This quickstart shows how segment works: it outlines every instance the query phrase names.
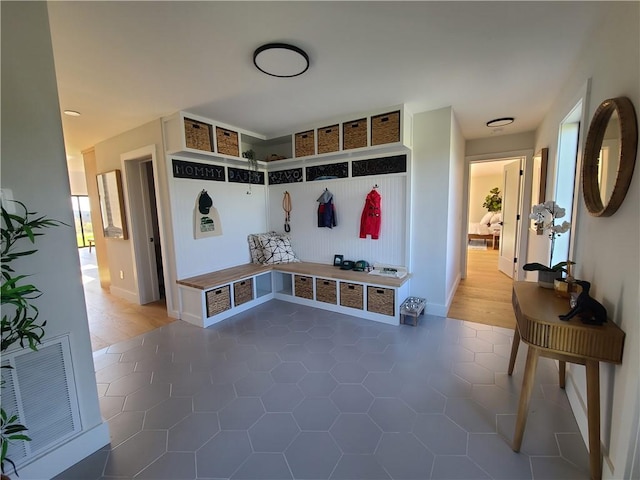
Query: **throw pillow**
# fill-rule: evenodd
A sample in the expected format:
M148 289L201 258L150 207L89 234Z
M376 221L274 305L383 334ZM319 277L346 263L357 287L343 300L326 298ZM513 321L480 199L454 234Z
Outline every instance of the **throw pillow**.
M264 263L264 254L262 245L260 242L257 234L250 234L247 238L249 246L250 254L252 263Z
M492 216L495 214L492 212L487 212L482 218L480 222L480 224L489 226Z
M286 236L266 236L261 235L260 238L263 248L265 259L263 263L270 264L300 262L293 251L290 241L290 238Z

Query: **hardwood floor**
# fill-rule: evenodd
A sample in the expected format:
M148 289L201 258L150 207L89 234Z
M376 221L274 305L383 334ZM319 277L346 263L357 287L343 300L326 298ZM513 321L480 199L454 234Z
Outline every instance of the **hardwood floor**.
M114 344L137 336L174 321L172 317L167 316L166 307L164 300L145 305L135 304L111 295L107 290L101 288L98 278L98 272L94 249L90 253L87 248L81 248L79 252L83 277L83 282L92 348L94 352Z
M467 279L462 279L458 287L448 313L449 318L465 320L507 328L515 329L515 317L511 301L512 287L512 279L498 270L498 250L494 250L490 246L485 250L468 249Z

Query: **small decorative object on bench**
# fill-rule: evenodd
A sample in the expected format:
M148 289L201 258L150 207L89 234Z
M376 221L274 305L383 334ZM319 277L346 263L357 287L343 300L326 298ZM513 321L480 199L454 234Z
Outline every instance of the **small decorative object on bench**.
M426 299L418 297L409 297L401 304L400 311L400 324L407 324L417 326L418 316L423 315L426 304ZM412 322L407 321L407 317L414 317Z
M607 312L605 307L596 300L589 296L589 292L591 284L588 281L578 280L574 282L582 287L582 291L578 296L576 302L576 306L566 314L558 316L562 320L567 321L577 315L583 323L590 325L601 325L607 321Z

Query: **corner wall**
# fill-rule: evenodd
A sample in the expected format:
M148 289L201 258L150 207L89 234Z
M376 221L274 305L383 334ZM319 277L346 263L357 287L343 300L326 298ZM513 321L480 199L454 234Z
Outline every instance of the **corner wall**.
M638 375L640 360L640 306L638 299L640 288L640 218L637 211L640 201L640 162L636 159L635 172L625 201L613 216L606 218L593 217L586 211L581 190L576 217L574 259L577 263L575 270L576 277L592 282L592 295L606 306L610 318L626 332L623 362L620 366L601 365L602 441L604 446L603 478L632 478L634 455L640 461L636 442L639 426L637 413L640 406L640 385ZM609 14L587 40L579 60L560 94L537 132L536 151L545 146L549 146L549 175L546 185L554 185L552 179L557 153L559 123L575 104L576 96L584 87L587 80L591 78L591 91L585 106L588 110L587 118L591 119L600 102L610 97L625 96L630 98L638 114L640 110L640 2L612 2L607 4ZM576 417L584 435L586 428L586 392L584 367L571 364L568 368L567 391Z
M71 194L67 169L46 2L2 2L0 6L2 25L2 90L1 121L2 189L12 189L14 199L24 202L31 210L66 223L70 226L53 228L36 241L37 254L19 260L19 270L33 274L33 281L44 294L35 301L40 311L40 319L47 321L45 339L69 335L73 370L73 380L77 391L82 431L65 444L52 447L42 456L19 469L20 479L51 478L109 442L107 424L101 421L85 303L70 200Z
M447 290L448 268L448 239L450 212L449 185L451 172L452 126L452 109L448 107L437 110L415 114L413 118L413 148L411 176L412 180L411 217L412 230L411 247L411 264L409 269L412 273L411 286L411 296L427 297L427 312L439 316L446 316L448 308L447 301L449 294ZM459 242L452 247L459 249Z

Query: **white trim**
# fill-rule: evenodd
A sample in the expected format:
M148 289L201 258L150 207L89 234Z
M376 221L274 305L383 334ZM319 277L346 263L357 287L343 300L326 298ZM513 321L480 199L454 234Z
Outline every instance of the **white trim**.
M103 447L109 444L110 440L108 423L102 422L96 426L83 432L45 455L36 459L30 463L21 467L19 473L21 479L41 479L52 478Z
M126 300L132 303L140 304L140 299L137 293L132 291L117 287L111 285L109 289L111 294L118 297Z

